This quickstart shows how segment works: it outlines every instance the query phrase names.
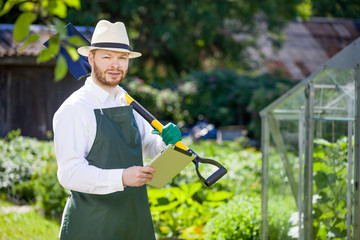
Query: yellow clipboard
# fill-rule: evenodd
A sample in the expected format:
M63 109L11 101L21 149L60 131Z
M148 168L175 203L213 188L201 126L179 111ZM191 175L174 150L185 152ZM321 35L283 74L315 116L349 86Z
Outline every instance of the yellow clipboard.
M193 160L195 159L196 155L190 153L182 149L170 144L150 162L147 166L153 166L157 171L152 175L154 175L153 179L146 184L156 188L161 188L163 187Z

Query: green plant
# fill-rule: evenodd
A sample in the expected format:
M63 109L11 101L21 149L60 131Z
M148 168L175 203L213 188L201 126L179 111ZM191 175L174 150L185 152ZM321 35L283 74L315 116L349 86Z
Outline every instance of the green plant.
M261 201L259 197L253 196L238 195L234 197L231 201L224 205L219 207L215 212L214 217L207 222L204 229L205 235L205 239L212 240L240 239L244 240L249 239L260 239L261 221Z
M36 203L44 214L44 215L52 218L56 218L60 219L60 217L64 209L69 192L60 185L57 178L57 164L53 161L48 161L45 166L39 169L34 173L32 177L34 189L35 193Z
M347 209L346 205L347 173L347 150L348 146L347 137L343 137L334 143L329 142L323 139L316 139L315 142L316 146L314 149L314 194L313 203L314 213L313 217L314 235L318 239L341 238L345 238L347 229L346 224L346 217Z
M177 237L189 239L201 239L203 226L212 214L212 210L223 203L232 196L231 192L220 191L204 190L201 183L190 183L181 185L178 187L174 187L163 189L156 189L152 188L148 189L151 213L152 213L156 232L159 237Z
M54 157L52 146L52 143L38 140L27 137L20 136L20 130L16 130L9 133L6 138L0 140L0 191L15 199L29 201L33 200L34 194L29 186L32 174L33 174L34 170L40 168L45 165L46 161Z
M347 200L347 193L346 195L348 181L347 176L348 169L347 164L348 137L343 137L334 142L330 142L324 139L314 139L313 187L313 238L318 240L333 239L345 239L347 232L347 225L346 220L347 208L346 204ZM293 233L295 239L298 234L298 225L297 221L294 221L293 228L295 230Z
M62 188L57 179L57 166L52 142L44 141L40 141L32 138L20 136L20 131L16 130L9 133L5 139L0 139L0 192L6 194L7 198L25 203L32 203L37 204L43 213L47 216L59 218L64 207L66 199L68 194L66 190Z
M149 199L151 206L151 211L154 215L154 222L158 236L163 237L178 237L186 239L203 239L204 236L203 227L210 218L214 216L215 208L225 204L233 194L252 195L260 195L261 177L261 153L253 149L243 149L239 143L225 141L221 146L214 141L205 141L193 142L187 138L182 141L201 156L214 159L220 162L228 169L228 173L216 183L209 188L202 184L196 174L193 164L191 163L174 178L168 185L166 189L149 189ZM215 169L208 169L201 164L200 172L206 176L212 173Z
M259 76L253 79L256 83L256 88L252 90L252 94L247 105L246 110L249 115L249 119L248 130L254 139L260 139L261 133L261 124L260 111L267 107L271 103L289 90L295 83L285 78L280 76L276 76L265 74L266 75Z
M242 193L246 193L251 192L260 194L261 190L261 153L254 148L248 148L244 149L238 142L225 141L221 144L219 144L215 141L210 140L195 142L188 138L187 138L182 141L200 156L213 159L219 162L228 170L227 174L211 187L214 191L220 190L225 191L232 192L236 195ZM190 182L198 182L200 181L195 171L193 163L191 163L171 182L172 186L177 186L181 184L186 184ZM200 170L203 175L208 176L218 169L206 168L207 164L200 164Z

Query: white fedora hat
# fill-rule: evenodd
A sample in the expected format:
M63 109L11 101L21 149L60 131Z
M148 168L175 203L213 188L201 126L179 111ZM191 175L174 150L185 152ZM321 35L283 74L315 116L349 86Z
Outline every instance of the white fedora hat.
M129 58L136 58L141 56L141 53L137 52L132 52L129 43L128 37L124 23L120 22L112 23L108 21L104 20L100 20L96 26L91 40L91 46L84 46L77 49L78 53L84 56L88 56L90 51L96 49L103 49L120 52L125 52L129 53Z

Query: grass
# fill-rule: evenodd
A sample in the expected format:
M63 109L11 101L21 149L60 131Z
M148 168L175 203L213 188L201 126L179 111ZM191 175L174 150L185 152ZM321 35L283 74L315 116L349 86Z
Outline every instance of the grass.
M18 206L12 204L4 200L0 199L0 240L25 240L23 239L31 240L46 240L59 239L58 236L60 225L55 221L46 219L33 208L29 208L28 211L16 211Z

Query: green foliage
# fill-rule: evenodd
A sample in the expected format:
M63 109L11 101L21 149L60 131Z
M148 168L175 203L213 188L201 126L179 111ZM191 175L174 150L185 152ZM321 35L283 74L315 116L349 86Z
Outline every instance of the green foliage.
M20 136L20 131L14 131L9 133L6 139L0 139L0 192L6 193L10 196L19 200L31 201L34 195L31 191L29 193L28 181L30 181L33 173L37 168L41 168L45 164L46 160L53 157L52 147L49 143L37 141L37 140Z
M30 31L29 28L30 24L31 24L36 20L37 16L35 13L31 12L23 12L18 18L15 23L15 26L13 32L13 36L15 41L19 42L23 40L28 35Z
M40 141L31 138L20 136L20 130L9 132L7 139L0 139L0 193L6 194L8 198L21 202L36 203L45 215L57 218L60 216L65 205L66 198L68 194L66 190L62 188L57 179L57 167L52 142Z
M250 193L234 196L232 200L216 209L212 217L206 224L204 230L205 235L204 239L217 239L221 240L230 239L260 239L261 229L261 200L259 195L254 195ZM283 240L292 239L286 234L290 231L291 224L289 221L290 215L286 201L280 201L269 205L268 218L269 222L268 223L269 231L268 240Z
M66 190L59 184L57 176L57 165L55 161L48 161L45 166L39 169L33 174L32 179L34 183L33 187L35 192L37 206L40 208L44 215L50 217L59 219L64 209L69 192Z
M347 213L347 195L348 173L347 159L348 141L347 137L343 137L332 143L324 139L315 139L313 172L314 177L313 182L313 233L314 239L320 240L331 239L345 239L347 234L347 221L346 217ZM293 235L295 239L298 234L298 222L296 218L293 224L293 232L288 235Z
M58 81L62 79L66 76L67 72L67 65L66 60L64 56L60 55L58 58L55 68L55 73L54 71L55 77L55 81Z
M283 199L276 199L276 201L270 201L268 207L268 240L288 240L293 239L289 235L292 225L291 218L295 215L291 215L291 211L288 210L292 208L293 196L287 196Z
M131 96L141 104L158 119L175 121L180 126L191 126L198 121L198 116L203 116L210 123L215 124L215 127L233 125L249 125L250 135L256 139L260 139L260 119L259 112L269 104L292 87L294 83L284 78L267 74L261 76L255 77L239 75L233 71L224 69L203 72L199 71L182 78L176 88L171 88L160 90L146 83L141 79L136 77L132 78L128 77L123 84Z
M256 46L256 41L264 30L269 32L270 38L276 45L284 39L280 33L287 21L300 17L305 19L309 17L311 6L308 0L298 0L286 1L282 0L248 1L213 1L209 0L195 1L174 1L160 0L155 3L149 0L115 1L104 4L94 0L85 1L73 0L41 1L7 0L0 11L0 17L5 18L6 22L15 22L14 37L16 41L26 40L21 50L31 43L40 39L29 33L29 25L33 23L45 24L50 29L55 29L70 55L78 55L68 44L69 38L64 30L65 22L71 22L76 25L89 25L93 26L101 19L108 19L112 21L122 21L126 24L132 47L143 54L142 60L136 61L130 69L131 74L136 74L154 84L166 85L170 81L176 81L178 77L200 69L227 68L235 70L256 70L258 65L249 58L247 48ZM58 68L55 73L56 80L62 79L67 66L58 58ZM45 48L40 54L39 62L57 56L58 52L52 55ZM81 14L78 13L82 5ZM262 15L261 19L256 16Z
M186 239L203 239L205 234L204 227L207 221L216 215L215 210L217 207L226 204L233 194L254 195L260 196L261 176L261 154L253 149L244 149L236 142L225 142L221 146L212 141L193 142L189 139L184 139L184 143L192 148L198 155L216 160L220 162L230 171L215 184L208 188L203 185L196 174L193 164L190 164L167 185L165 189L149 189L149 196L156 232L160 237L180 237ZM208 176L216 170L212 168L208 169L205 164L200 164L200 171L204 176Z
M242 239L244 240L249 239L260 239L261 221L261 201L259 197L251 197L242 195L238 195L226 204L218 208L215 213L215 217L208 221L204 229L205 233L205 239L213 240Z
M325 17L346 18L350 18L357 19L359 18L360 6L359 1L347 0L313 0L311 1L312 7L312 15L314 16Z
M130 70L131 75L136 73L139 77L153 83L167 83L170 79L175 80L180 76L196 70L223 67L234 69L247 69L256 68L256 64L249 59L247 48L255 45L257 39L264 31L263 25L271 34L271 40L278 42L281 37L279 33L287 21L292 20L299 16L307 19L309 12L297 6L307 6L311 8L311 4L306 0L297 0L287 1L283 0L247 1L218 1L206 0L188 1L160 0L155 2L150 0L114 1L103 4L95 0L82 0L82 15L73 9L69 10L67 20L73 24L94 26L99 19L108 19L112 21L122 21L126 24L132 48L144 54L140 60L136 60ZM262 15L261 21L257 16ZM267 24L263 24L266 20Z
M224 70L214 70L206 72L195 72L184 79L183 83L179 88L179 95L182 96L182 107L188 111L190 116L204 115L209 121L217 126L240 125L244 125L248 123L250 119L259 118L259 111L289 89L294 84L285 78L266 74L261 76L252 77L244 75L240 75L230 70L222 69ZM262 94L266 91L266 94L261 96L257 92L263 89Z
M252 92L256 85L252 78L248 76L241 76L232 71L226 70L213 70L215 71L203 72L195 72L184 79L184 84L179 87L183 109L189 112L188 116L196 116L203 115L209 122L214 124L217 126L223 126L241 124L246 114L246 107L249 103ZM190 119L194 121L195 119Z
M158 237L166 237L179 236L180 238L184 237L187 239L197 239L201 238L203 225L210 217L214 209L218 206L224 203L225 200L232 196L232 193L223 191L211 192L213 191L204 191L201 183L198 182L194 183L188 183L175 187L163 189L158 189L150 188L148 191L151 211L153 216L153 220L155 224L155 229L158 234ZM205 195L200 195L205 192Z
M206 141L194 142L189 139L185 139L182 141L200 156L216 160L220 162L225 168L229 170L227 174L211 187L211 190L216 191L225 191L237 194L250 192L260 194L261 190L261 153L253 148L249 148L245 149L237 142L224 141L224 142L221 146L214 141ZM173 179L172 185L177 186L187 183L200 181L195 172L193 164L190 164L183 170L181 175ZM209 174L214 172L214 169L209 169L205 168L206 164L200 164L200 171L204 176L208 176Z
M347 208L346 204L347 176L347 140L349 140L345 137L340 139L336 143L331 143L323 139L318 139L315 141L316 145L314 152L314 183L315 187L314 194L314 216L314 236L318 239L329 239L329 237L338 238L346 238L346 218Z
M260 139L261 133L261 124L260 111L262 110L275 100L285 93L292 87L296 84L292 81L281 76L265 74L266 75L259 76L254 79L256 82L256 88L252 90L252 94L250 98L249 103L246 108L248 113L250 117L248 127L248 131L252 133L252 136L256 139Z

